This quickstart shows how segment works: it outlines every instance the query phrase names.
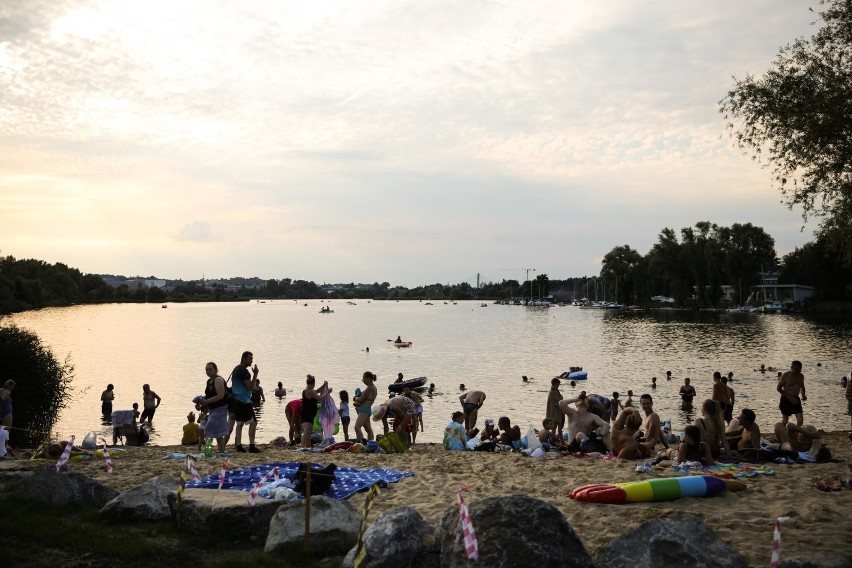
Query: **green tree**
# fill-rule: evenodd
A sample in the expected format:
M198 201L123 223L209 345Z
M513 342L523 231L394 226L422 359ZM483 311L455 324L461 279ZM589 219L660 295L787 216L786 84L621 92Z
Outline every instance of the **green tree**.
M61 363L53 355L41 342L40 338L33 333L14 326L2 326L0 330L0 366L3 382L11 378L16 384L13 394L14 407L13 416L13 428L10 433L10 443L15 446L33 447L44 440L49 436L61 410L66 407L73 377L73 368L68 359Z
M809 39L799 38L781 49L772 67L761 77L747 76L742 80L735 79L735 86L719 104L735 144L773 172L774 181L789 207L802 206L804 219L813 214L824 218L819 231L848 265L852 265L852 240L849 229L852 224L852 2L848 0L822 0L826 9L819 13L824 25Z
M607 283L610 298L613 298L616 302L626 304L632 303L632 296L635 285L635 279L638 275L638 271L642 258L638 252L628 245L616 246L603 257L600 275Z

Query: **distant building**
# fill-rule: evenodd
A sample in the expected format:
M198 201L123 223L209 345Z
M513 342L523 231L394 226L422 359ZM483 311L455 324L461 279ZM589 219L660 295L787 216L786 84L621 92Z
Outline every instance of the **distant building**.
M159 288L164 288L166 285L166 281L161 279L143 279L137 278L135 279L128 279L124 282L128 287L130 289Z
M801 303L815 295L815 287L795 284L776 284L763 284L754 286L755 296L758 300L762 299L765 302Z

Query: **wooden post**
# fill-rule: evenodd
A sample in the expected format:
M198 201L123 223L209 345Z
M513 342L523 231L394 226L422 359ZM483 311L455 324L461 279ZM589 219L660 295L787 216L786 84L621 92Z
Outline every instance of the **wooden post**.
M304 549L306 562L309 557L310 514L311 512L311 473L312 469L309 463L308 465L305 480L305 519L304 542Z

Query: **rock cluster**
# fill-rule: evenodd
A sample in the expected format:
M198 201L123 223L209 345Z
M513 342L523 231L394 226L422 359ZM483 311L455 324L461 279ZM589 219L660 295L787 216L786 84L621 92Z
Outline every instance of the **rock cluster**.
M478 541L479 561L467 559L457 508L448 508L436 529L429 525L416 510L405 506L392 509L377 518L366 530L363 539L366 568L397 567L427 568L545 566L628 568L690 566L698 568L740 568L749 565L744 556L720 539L706 523L691 514L653 519L611 541L593 560L569 523L554 505L523 495L510 495L474 501L468 506ZM216 492L207 490L186 490L182 500L177 500L178 479L161 475L121 495L82 474L47 466L27 475L16 476L11 496L57 506L98 506L102 516L114 519L174 520L181 529L196 532L226 530L230 538L265 539L265 552L276 557L304 552L305 502L285 504L259 499L255 506L248 505L245 492L222 491L215 508L211 505ZM361 520L360 513L348 503L320 496L312 498L308 553L323 565L353 566ZM791 568L833 568L852 565L852 556L826 551L814 551L807 557L785 558L779 566Z

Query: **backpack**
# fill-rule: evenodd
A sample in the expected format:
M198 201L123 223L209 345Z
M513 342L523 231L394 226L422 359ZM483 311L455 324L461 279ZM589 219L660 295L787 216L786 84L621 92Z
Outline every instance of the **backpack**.
M300 464L296 473L295 478L296 491L305 497L319 495L324 495L330 488L335 478L334 473L337 467L334 463L330 464L324 468L316 469L310 463L304 462ZM309 467L311 476L310 495L306 495L307 486L306 482L307 474Z

